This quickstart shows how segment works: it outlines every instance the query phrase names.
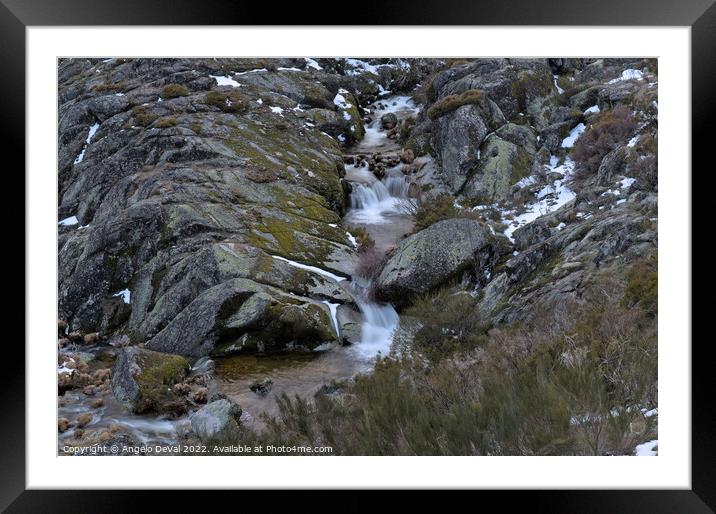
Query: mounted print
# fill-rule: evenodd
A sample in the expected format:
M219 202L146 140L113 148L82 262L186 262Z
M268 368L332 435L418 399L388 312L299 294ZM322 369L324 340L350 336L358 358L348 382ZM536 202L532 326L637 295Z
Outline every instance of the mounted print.
M61 58L57 59L58 148L57 454L64 456L96 455L624 456L658 456L658 204L659 75L658 58L440 58L302 57L280 58Z

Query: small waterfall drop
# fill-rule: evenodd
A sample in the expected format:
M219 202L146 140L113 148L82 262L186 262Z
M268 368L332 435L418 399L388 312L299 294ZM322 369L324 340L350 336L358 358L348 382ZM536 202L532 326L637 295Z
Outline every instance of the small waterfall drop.
M357 301L357 304L361 312L363 318L361 328L361 343L351 348L364 359L373 359L379 354L383 356L387 355L390 351L394 332L398 325L399 319L398 315L392 305L369 302Z

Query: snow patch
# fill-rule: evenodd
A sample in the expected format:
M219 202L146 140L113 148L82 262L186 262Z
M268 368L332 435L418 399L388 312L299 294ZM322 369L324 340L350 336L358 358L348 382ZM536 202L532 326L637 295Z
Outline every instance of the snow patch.
M305 61L307 66L315 69L319 71L323 69L314 59L310 58L304 58Z
M564 92L564 91L558 84L558 79L557 75L553 75L554 84L556 89L557 89L558 94L563 94Z
M232 79L230 75L224 76L220 76L210 75L210 77L216 80L218 86L225 86L240 87L243 85Z
M312 266L302 264L279 256L273 255L272 257L279 260L283 261L294 267L302 269L316 273L332 280L336 282L340 282L348 279L334 274L328 271Z
M578 125L571 130L569 135L563 141L561 145L562 148L569 148L573 147L575 142L579 136L583 133L586 127L583 123L579 123Z
M549 172L559 173L563 175L562 179L555 180L553 184L547 185L536 194L537 201L527 207L527 210L510 220L504 219L507 212L503 213L503 220L508 226L504 233L513 243L514 241L512 235L517 228L527 225L536 219L542 216L558 209L577 196L566 184L574 168L574 164L572 160L567 158L561 166L552 165L547 168ZM549 162L554 163L553 158Z
M343 89L339 89L339 92L335 96L333 100L334 104L341 109L349 109L354 106L352 104L348 103L343 95L349 92Z
M79 222L76 216L72 216L59 221L58 225L66 226L70 226L77 225Z
M658 446L658 440L656 439L636 446L635 451L635 456L658 456L658 451L653 449Z
M115 297L122 297L122 299L125 304L130 304L131 296L131 292L128 288L113 294L112 296Z
M99 127L99 123L95 123L90 127L86 142L82 150L73 163L76 164L82 162L88 145L91 143L92 139L97 131Z
M621 76L612 80L607 83L612 84L622 81L629 80L643 80L643 74L641 71L633 69L628 69L623 72Z

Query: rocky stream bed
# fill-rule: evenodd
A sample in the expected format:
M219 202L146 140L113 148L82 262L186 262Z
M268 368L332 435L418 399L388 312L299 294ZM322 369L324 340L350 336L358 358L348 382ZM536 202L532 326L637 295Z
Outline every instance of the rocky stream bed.
M118 445L123 447L232 438L240 425L261 433L264 415L276 416L280 395L340 394L335 385L372 370L376 357L401 351L424 321L399 315L417 298L447 286L474 299L474 309L495 327L524 322L541 306L583 301L583 292L598 273L657 253L656 123L658 82L653 62L637 59L130 59L62 59L59 64L59 175L58 452L77 455L79 447ZM618 135L599 157L589 175L580 170L587 157L574 154L575 142L606 122Z

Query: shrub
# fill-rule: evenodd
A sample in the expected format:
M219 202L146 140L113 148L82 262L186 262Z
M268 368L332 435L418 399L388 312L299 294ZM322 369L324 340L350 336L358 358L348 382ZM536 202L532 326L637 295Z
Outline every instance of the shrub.
M486 328L479 316L476 306L476 300L470 294L463 292L453 292L448 289L443 289L437 293L431 294L414 301L413 305L406 310L406 314L420 320L422 326L415 335L414 340L415 349L432 361L438 361L449 356L474 350L486 341Z
M157 119L153 126L156 128L167 128L172 127L177 125L177 122L176 118L172 117L165 117Z
M371 374L358 376L353 383L340 384L341 395L318 395L313 400L280 396L278 417L266 419L266 432L261 434L263 440L302 445L331 445L335 454L354 455L598 455L631 454L636 444L655 437L654 418L645 418L641 408L654 408L657 398L657 320L631 299L634 277L645 274L644 266L655 269L656 261L639 261L623 272L615 268L595 277L592 286L585 291L583 302L562 302L554 308L535 308L529 321L485 332L471 295L446 290L418 299L403 315L418 318L424 325L416 335L413 348L404 350L398 358L378 360ZM255 434L246 432L241 440L256 440Z
M652 191L656 191L658 187L658 169L657 158L653 155L646 156L643 156L635 161L631 168L630 175L637 179L637 186L641 189Z
M466 104L478 104L482 105L485 101L485 96L483 91L478 89L471 89L473 90L468 90L458 95L449 95L435 102L427 111L428 117L432 120L440 117Z
M375 247L374 243L363 247L358 253L358 262L356 266L356 273L360 276L370 280L375 279L381 271L386 260L386 254Z
M593 175L598 171L601 161L608 153L629 140L637 128L637 123L633 120L631 112L627 106L620 104L612 109L603 111L595 115L591 124L577 140L571 152L571 156L575 163L575 172L579 178L586 178Z
M651 259L645 259L640 261L631 267L626 276L627 282L624 295L624 304L628 307L633 307L637 306L643 309L651 316L656 316L658 308L658 263L656 258Z
M428 187L425 191L421 191L417 198L412 199L404 204L404 212L415 217L415 223L413 232L417 232L441 220L455 218L468 218L485 222L491 214L499 219L499 213L492 209L480 211L474 211L470 209L461 209L456 207L454 197L447 193L433 194L421 194L430 190Z
M247 111L249 107L249 99L237 91L222 92L218 91L210 91L205 95L204 102L205 104L217 107L224 112L235 113L243 113Z
M132 109L132 113L134 120L134 124L138 126L146 127L150 125L159 118L159 115L152 113L148 112L144 106L137 106Z
M126 88L126 83L123 81L115 83L109 83L99 84L92 87L92 90L96 92L101 93L105 92L110 93L123 92Z
M364 251L374 246L375 243L369 233L362 227L356 226L350 228L351 234L355 237L358 244L358 252Z
M160 96L163 98L169 99L174 98L186 96L190 93L186 86L179 84L167 84L161 89Z
M417 203L415 215L415 231L421 230L437 222L445 219L458 217L458 210L454 205L454 198L448 194L443 193L435 196L429 196Z
M412 129L416 122L415 118L411 116L407 118L401 123L400 128L400 141L404 143L409 139Z

